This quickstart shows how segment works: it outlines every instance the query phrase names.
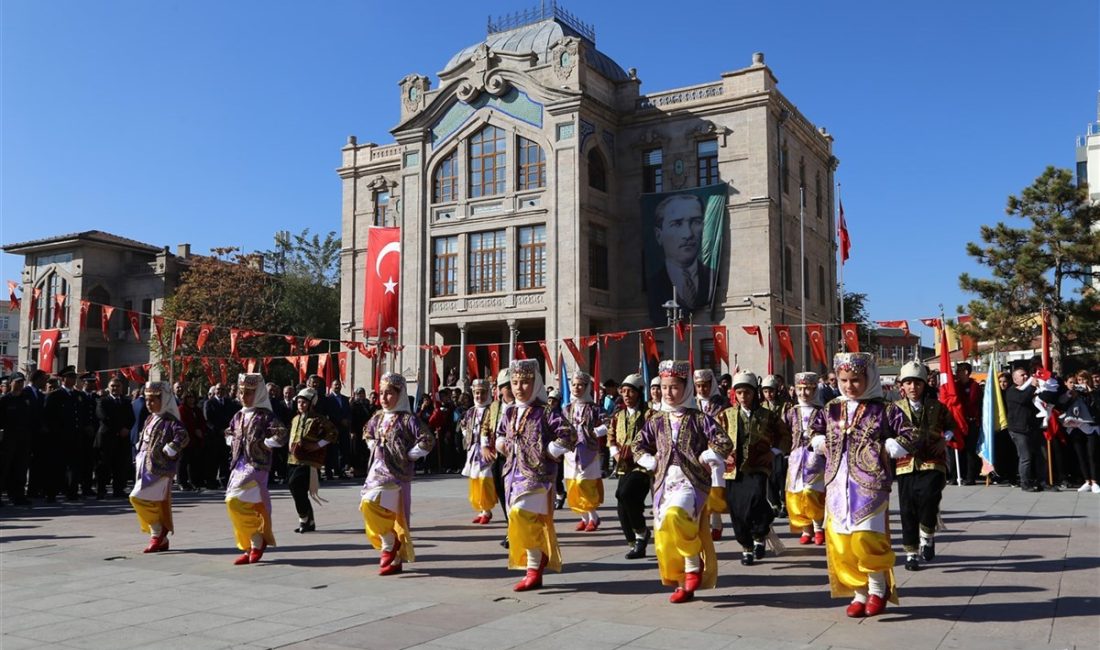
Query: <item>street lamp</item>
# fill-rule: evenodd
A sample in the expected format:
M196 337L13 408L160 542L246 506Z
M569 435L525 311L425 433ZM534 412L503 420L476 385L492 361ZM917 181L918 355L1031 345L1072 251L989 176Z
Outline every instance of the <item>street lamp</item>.
M676 287L673 285L673 295L671 300L665 302L662 306L666 310L667 324L670 328L677 326L682 317L682 310L676 299ZM672 360L678 359L677 354L677 336L674 331L672 338Z
M391 365L390 372L396 372L396 350L397 330L391 326L386 329L384 333L389 344L391 355Z

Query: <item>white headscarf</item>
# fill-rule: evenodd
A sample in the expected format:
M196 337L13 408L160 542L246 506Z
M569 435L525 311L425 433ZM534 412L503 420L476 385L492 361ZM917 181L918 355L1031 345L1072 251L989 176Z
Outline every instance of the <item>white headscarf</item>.
M541 396L545 395L545 390L537 360L526 360L513 360L509 367L510 377L514 379L518 377L523 377L528 376L532 377L534 382L531 397L526 401L518 401L518 395L515 404L527 407L532 405L540 401Z
M238 375L237 387L239 392L246 388L254 389L254 398L252 407L243 407L242 412L249 413L261 409L273 411L268 390L265 382L261 374L257 373L243 373Z
M592 394L594 381L592 376L584 372L579 371L570 379L570 384L568 388L570 392L571 401L581 403L592 403L593 399ZM587 388L580 397L576 396L572 394L572 382L577 380L582 380L587 384Z
M491 387L488 381L483 379L475 379L471 384L471 394L474 395L473 391L478 388L483 388L485 391L485 402L478 402L475 397L474 403L477 407L482 408L488 407L493 402Z
M399 393L397 401L396 407L392 409L387 409L383 406L383 412L388 413L398 413L400 412L411 413L407 392L407 383L404 377L400 373L384 373L380 379L380 389L384 390L387 385L391 385L399 389Z
M854 398L850 398L843 394L843 390L841 390L842 397L851 401L863 401L883 398L883 391L876 362L873 354L862 352L845 352L834 355L833 371L838 373L842 370L855 372L866 376L866 388L862 394Z
M161 397L161 407L159 411L151 414L163 417L170 414L175 420L180 420L180 414L176 400L169 383L167 382L147 382L144 387L143 394L147 392L152 393L159 393Z
M659 375L662 380L667 377L673 377L683 382L684 388L680 402L673 405L666 404L662 396L660 407L661 412L676 413L696 407L694 388L690 380L691 376L690 363L683 361L664 360L659 366Z
M697 405L696 408L702 410L712 397L720 395L720 389L712 370L707 369L694 370L692 390L693 394L695 389L694 382L707 381L710 387L708 395L702 397L695 395Z

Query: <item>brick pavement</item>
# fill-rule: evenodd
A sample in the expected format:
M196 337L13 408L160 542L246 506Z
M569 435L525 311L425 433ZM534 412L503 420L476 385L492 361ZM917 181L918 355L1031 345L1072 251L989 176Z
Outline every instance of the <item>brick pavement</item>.
M443 476L416 480L412 525L418 560L402 576L377 577L377 557L363 535L355 483L326 483L323 493L331 502L318 511L318 532L297 536L292 502L284 488L274 491L274 519L279 543L259 565L232 566L235 550L220 493L174 494L177 528L169 553L142 555L145 538L125 501L0 509L0 646L5 650L28 648L187 648L280 648L344 650L351 648L748 648L1094 648L1100 646L1100 496L1072 492L1031 494L1006 487L948 487L943 501L948 532L937 537L937 560L915 574L897 569L902 604L873 619L849 620L843 614L845 602L828 598L823 548L798 546L783 529L789 552L743 568L735 541L719 542L719 589L701 593L695 602L675 607L666 602L669 591L658 583L655 560L627 561L611 502L600 511L606 526L596 533L573 533L574 517L560 510L558 527L566 565L564 574L547 574L545 590L515 595L510 589L521 573L505 570L502 523L472 527L461 477Z

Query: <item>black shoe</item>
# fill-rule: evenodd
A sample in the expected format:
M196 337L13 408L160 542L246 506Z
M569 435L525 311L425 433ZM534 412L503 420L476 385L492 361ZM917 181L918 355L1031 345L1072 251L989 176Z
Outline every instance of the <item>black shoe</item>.
M927 562L933 561L935 557L935 545L934 541L930 541L927 545L921 545L920 550L921 557Z
M1036 484L1032 485L1021 488L1027 492L1031 492L1035 493L1044 491L1042 487Z
M915 556L908 556L904 566L907 571L918 571L921 569L918 558Z
M650 532L647 530L644 536L640 537L640 538L636 536L631 550L625 554L625 559L637 559L644 558L646 555L647 546L650 538Z
M560 510L564 507L565 499L563 498L558 498L555 502L555 508L556 510Z
M761 542L754 543L754 553L755 559L763 559L766 555L766 548L765 544Z
M507 537L501 541L500 544L503 548L508 549L509 547L509 541Z
M754 564L755 560L755 556L753 552L742 552L741 564L745 566L750 566Z
M975 486L976 484L975 480L969 479L964 481L963 485L966 486Z
M298 525L300 526L293 531L299 533L303 533L312 532L316 530L315 522L311 520L311 521Z

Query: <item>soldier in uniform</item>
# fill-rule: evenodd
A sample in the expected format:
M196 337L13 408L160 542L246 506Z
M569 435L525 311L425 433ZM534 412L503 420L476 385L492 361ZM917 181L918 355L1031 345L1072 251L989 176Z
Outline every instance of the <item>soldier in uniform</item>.
M34 425L35 399L31 391L25 388L26 378L22 372L15 372L9 379L9 390L0 399L0 456L0 489L6 492L13 505L26 506L31 504L25 495L25 491L32 433Z
M896 465L903 544L906 554L905 569L911 571L920 570L920 558L930 562L935 556L934 532L939 518L939 505L946 482L947 464L946 442L953 440L956 424L953 417L943 404L926 393L927 368L918 362L909 362L902 367L899 376L903 397L895 403L907 416L914 429L917 453L897 459Z
M61 384L58 390L53 391L48 394L45 401L44 413L48 438L54 450L59 452L60 462L49 476L50 481L46 487L46 496L48 501L56 497L57 493L63 490L68 500L74 501L80 499L80 478L85 456L83 437L86 433L83 425L85 396L75 388L77 373L75 367L70 365L63 368L60 372Z
M82 495L87 498L96 493L93 489L93 475L96 457L94 449L94 442L98 429L97 408L99 396L96 391L97 377L95 373L90 372L80 376L81 386L81 409L79 441L81 446L79 470L79 479Z

